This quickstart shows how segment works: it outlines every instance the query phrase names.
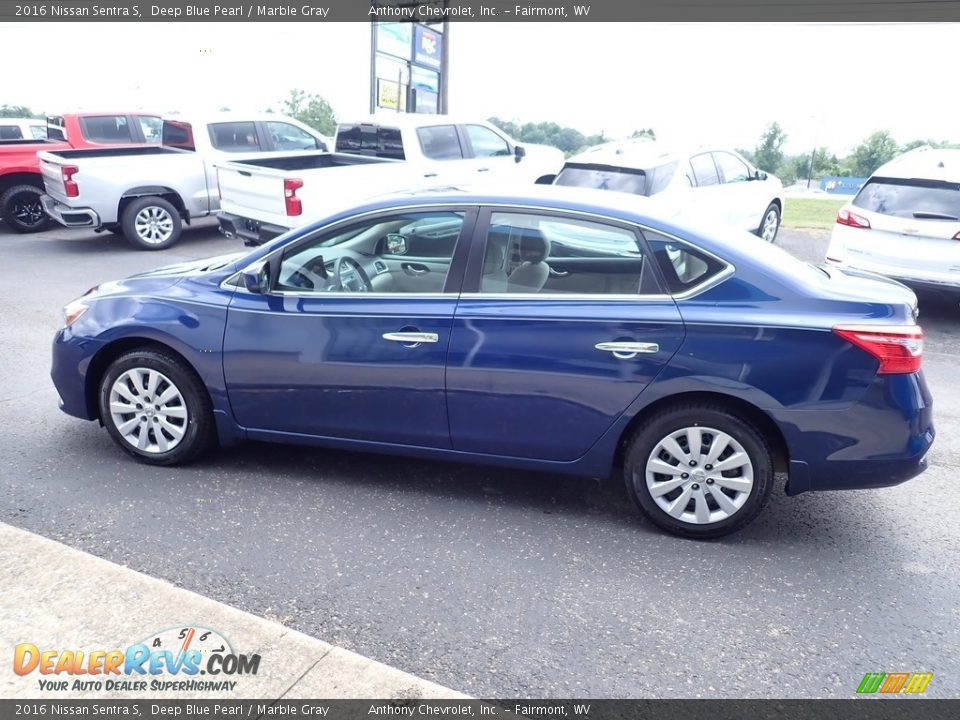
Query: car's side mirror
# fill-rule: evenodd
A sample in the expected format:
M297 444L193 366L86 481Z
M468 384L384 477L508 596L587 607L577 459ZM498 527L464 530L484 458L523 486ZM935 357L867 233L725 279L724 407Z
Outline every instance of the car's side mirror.
M754 179L762 181L767 180L768 174L761 170L757 169L751 179Z
M270 266L268 262L263 261L249 266L241 271L241 275L244 287L249 292L255 294L265 294L269 291L270 285Z
M556 178L556 175L551 174L542 176L535 181L535 184L542 184L549 185L553 184Z
M514 150L515 162L519 163L526 154L525 148L523 146L517 145Z

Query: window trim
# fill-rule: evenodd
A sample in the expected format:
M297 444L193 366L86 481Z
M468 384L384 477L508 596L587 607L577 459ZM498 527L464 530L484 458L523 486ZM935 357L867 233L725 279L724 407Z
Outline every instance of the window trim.
M257 263L264 262L270 264L271 286L262 296L315 298L320 297L340 297L338 293L299 292L274 289L280 266L286 256L313 242L321 235L336 232L383 217L412 213L446 212L463 213L464 219L460 234L455 245L443 291L436 293L348 293L350 297L356 298L360 297L377 299L459 297L463 281L464 271L478 213L478 206L460 203L447 205L406 206L373 211L334 222L316 229L290 243L271 251L261 258L244 266L240 271L221 282L221 287L228 285L247 292L242 282L234 286L229 284L230 280L238 276L245 268ZM451 287L451 282L455 282L457 287Z
M480 206L451 201L447 204L409 205L373 210L321 226L293 242L272 250L267 254L242 266L238 272L229 276L219 284L222 289L249 293L239 280L239 275L248 267L261 262L274 262L286 250L307 242L317 234L337 229L367 218L401 212L451 211L465 213L464 229L457 244L447 281L460 271L460 288L446 288L442 294L393 294L363 293L362 296L377 299L405 297L411 298L456 296L462 299L507 299L530 300L534 298L571 301L638 300L648 302L652 300L674 301L690 299L722 283L737 272L734 264L702 247L666 231L588 211L576 210L560 210L540 206L505 203L485 203ZM643 233L654 233L706 255L723 265L723 269L713 276L681 293L650 295L631 294L627 296L604 295L584 295L568 293L553 295L527 293L521 294L482 293L463 289L472 272L476 271L477 289L482 272L483 252L474 248L484 247L485 232L480 236L481 229L488 227L489 216L484 216L485 212L505 209L511 212L525 211L542 214L555 214L587 219L627 229L639 234L643 250L652 256L652 251ZM661 288L667 287L658 265L655 261L652 266ZM316 293L309 293L307 297L316 297ZM271 267L271 276L277 268Z

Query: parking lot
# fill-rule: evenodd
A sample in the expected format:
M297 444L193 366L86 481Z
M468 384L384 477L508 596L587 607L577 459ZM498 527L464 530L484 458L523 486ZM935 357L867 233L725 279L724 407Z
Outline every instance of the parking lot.
M924 366L935 401L938 434L927 473L901 486L882 490L785 496L777 491L758 521L723 542L700 543L667 536L637 516L623 490L614 484L487 468L252 443L210 455L194 466L170 469L137 465L119 450L101 428L60 414L49 374L49 348L62 305L101 281L188 259L243 249L206 222L186 231L181 243L162 253L135 252L122 237L61 230L19 236L0 226L4 342L0 351L0 520L112 560L469 694L481 697L850 697L865 672L934 672L926 696L951 697L960 693L960 533L957 529L960 407L960 310L924 297L920 319L926 331ZM821 261L827 233L782 230L780 244L803 259Z

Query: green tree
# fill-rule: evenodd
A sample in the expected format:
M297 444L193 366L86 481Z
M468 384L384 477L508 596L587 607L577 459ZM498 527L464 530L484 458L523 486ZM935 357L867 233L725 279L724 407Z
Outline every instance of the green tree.
M323 134L332 135L336 132L336 120L330 104L321 96L317 94L309 94L303 90L294 88L286 99L282 101L282 112L306 124Z
M631 139L638 138L648 138L652 140L656 140L656 135L655 131L651 128L645 128L640 130L636 130L632 133L630 137Z
M772 122L765 129L753 154L753 161L759 169L769 172L775 172L782 164L784 155L782 148L787 136L778 122Z
M35 113L29 108L25 106L13 106L5 104L0 107L0 117L11 118L43 118L42 114Z
M867 177L882 165L895 157L900 151L899 147L887 130L873 132L864 141L854 148L853 153L847 159L851 173L857 177Z

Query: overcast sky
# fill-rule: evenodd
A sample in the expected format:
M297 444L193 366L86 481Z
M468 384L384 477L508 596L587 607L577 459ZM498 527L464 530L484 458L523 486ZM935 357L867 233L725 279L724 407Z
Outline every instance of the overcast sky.
M659 138L678 143L705 142L752 148L767 122L778 120L788 133L787 152L805 152L816 142L842 154L875 129L889 129L899 142L924 137L960 141L960 124L957 120L956 48L960 46L960 24L914 25L499 23L454 23L451 32L450 110L458 115L555 122L620 138L639 128L654 127ZM136 109L160 111L221 108L261 110L274 105L294 86L326 96L342 120L368 111L370 30L368 23L303 23L76 23L32 24L0 23L0 104L21 104L45 111Z

